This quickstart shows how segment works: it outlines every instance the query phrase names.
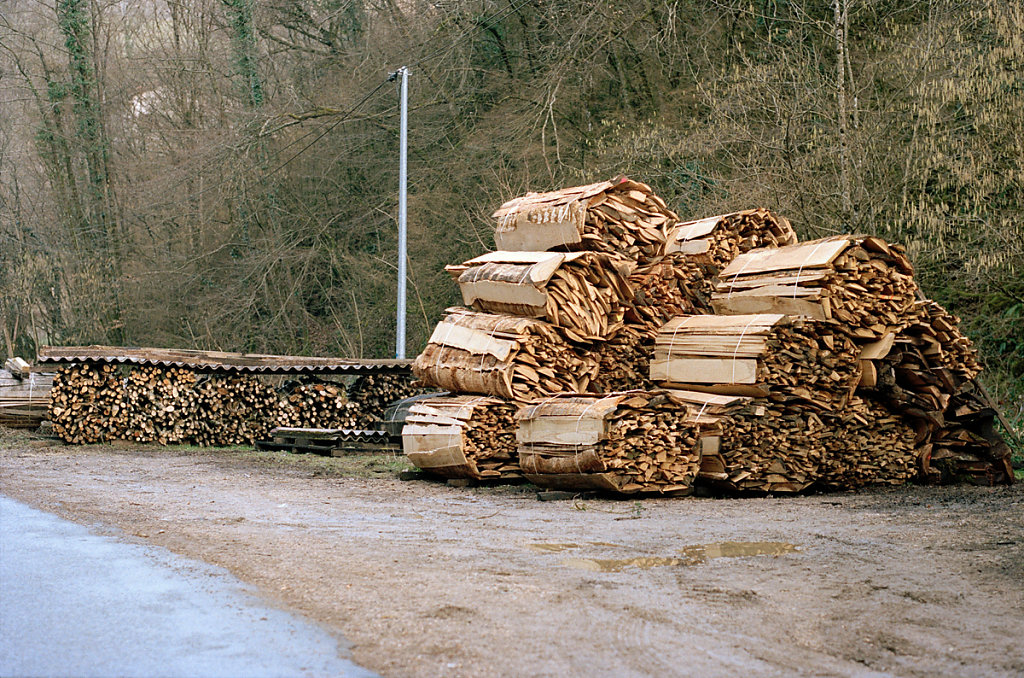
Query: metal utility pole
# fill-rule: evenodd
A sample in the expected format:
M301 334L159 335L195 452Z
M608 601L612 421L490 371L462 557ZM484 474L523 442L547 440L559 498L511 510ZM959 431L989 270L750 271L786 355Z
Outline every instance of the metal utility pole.
M398 239L398 277L396 343L396 359L405 359L406 345L406 271L407 249L407 129L408 107L408 67L402 67L394 74L400 78L400 145Z

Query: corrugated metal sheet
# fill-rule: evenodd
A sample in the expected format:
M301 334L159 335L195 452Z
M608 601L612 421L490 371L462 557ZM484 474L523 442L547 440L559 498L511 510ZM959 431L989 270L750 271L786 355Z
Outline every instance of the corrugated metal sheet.
M126 364L146 366L181 367L203 372L236 372L277 374L332 373L370 374L379 373L409 373L412 360L357 360L338 358L233 353L176 349L98 346L74 347L41 347L37 355L37 364L42 365L98 364Z

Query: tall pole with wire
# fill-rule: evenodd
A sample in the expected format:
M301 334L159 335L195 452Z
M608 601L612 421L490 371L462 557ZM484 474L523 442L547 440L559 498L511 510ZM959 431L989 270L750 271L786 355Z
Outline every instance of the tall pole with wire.
M407 128L408 106L408 68L403 66L395 73L400 79L400 137L399 180L398 251L397 321L396 328L396 359L405 359L406 343L406 270L407 248Z

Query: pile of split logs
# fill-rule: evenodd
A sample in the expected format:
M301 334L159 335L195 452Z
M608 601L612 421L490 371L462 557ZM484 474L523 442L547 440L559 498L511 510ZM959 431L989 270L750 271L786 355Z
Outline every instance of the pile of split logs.
M364 375L346 388L344 384L311 379L274 386L270 379L244 373L217 374L201 373L184 367L126 366L103 363L76 365L59 369L48 392L48 412L56 434L67 443L86 444L117 440L210 446L249 445L268 438L275 427L380 430L384 407L393 401L422 391L407 374Z
M514 421L516 407L509 402L496 398L478 396L430 397L410 407L403 433L406 454L419 467L450 478L466 478L475 479L519 476L520 468L517 454Z
M683 223L647 185L622 179L546 193L531 193L508 202L494 213L496 251L448 268L469 308L449 308L412 368L423 384L461 395L422 400L412 411L402 439L410 460L425 470L443 477L494 478L525 477L543 487L684 495L698 483L738 492L797 492L808 488L839 489L914 481L1012 483L1008 447L994 428L997 414L976 379L980 368L971 342L958 331L958 320L920 294L904 249L875 237L847 235L800 243L788 220L762 208Z

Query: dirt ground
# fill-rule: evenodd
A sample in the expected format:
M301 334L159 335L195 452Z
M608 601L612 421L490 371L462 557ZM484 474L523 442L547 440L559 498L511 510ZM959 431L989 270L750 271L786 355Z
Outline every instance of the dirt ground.
M531 486L461 488L396 478L402 458L361 457L347 460L278 453L114 446L64 447L50 440L7 434L0 438L0 493L66 518L224 567L277 604L305 615L350 641L355 662L387 676L875 676L1024 676L1024 587L1024 488L917 487L785 498L612 500L587 498L542 503Z

